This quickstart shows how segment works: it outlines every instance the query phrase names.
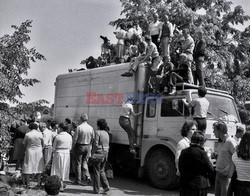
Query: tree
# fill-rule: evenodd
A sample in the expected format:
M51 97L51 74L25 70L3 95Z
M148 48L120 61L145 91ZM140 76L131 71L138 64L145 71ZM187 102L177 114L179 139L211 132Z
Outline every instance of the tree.
M23 94L20 89L20 86L26 86L24 87L32 86L40 81L36 79L30 78L25 78L27 75L31 65L31 62L35 62L38 60L46 60L44 56L38 52L37 52L35 48L27 48L27 43L31 40L29 35L31 31L28 29L32 27L32 20L27 20L19 26L13 25L14 33L11 35L5 35L0 38L0 97L0 107L1 131L1 136L4 137L4 140L9 140L8 129L10 123L14 121L19 119L20 115L20 107L10 107L8 103L12 103L16 104L19 103L18 98L22 98ZM37 101L40 103L47 103L47 101ZM8 147L5 144L4 147Z
M232 8L232 2L227 0L142 0L120 0L123 8L121 14L126 17L110 22L110 25L116 26L122 23L127 24L133 24L140 20L140 25L145 32L147 32L149 21L153 14L157 13L161 19L164 13L169 16L169 20L175 25L174 40L179 37L179 32L184 29L189 29L191 35L195 40L197 31L202 30L208 45L207 50L207 59L206 57L207 66L205 70L207 86L229 91L238 101L244 101L250 99L250 74L249 70L250 44L250 26L248 27L242 32L237 29L235 25L241 24L250 19L250 17L245 14L243 8L239 6ZM175 56L174 53L176 46L176 41L171 42L171 56L173 60ZM245 89L243 94L241 89Z

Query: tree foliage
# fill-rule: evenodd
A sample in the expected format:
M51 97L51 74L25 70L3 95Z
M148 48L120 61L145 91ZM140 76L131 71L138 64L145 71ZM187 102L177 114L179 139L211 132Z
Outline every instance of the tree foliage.
M164 14L168 15L169 19L175 26L174 36L177 38L182 29L189 29L191 35L195 40L197 31L203 31L208 46L207 49L206 61L207 65L205 69L206 79L207 86L229 91L238 101L250 100L250 73L249 69L250 45L250 26L243 31L238 30L236 26L250 19L241 6L233 7L232 2L227 0L142 0L120 0L123 8L121 14L126 17L110 22L110 25L116 26L122 23L127 24L134 24L137 20L142 28L146 33L150 19L154 13L157 13L161 19ZM171 42L171 51L174 51L176 43Z
M12 35L7 35L7 34L0 38L0 103L0 125L1 137L4 138L2 142L2 147L7 149L8 145L5 144L10 138L8 134L8 128L12 122L20 120L21 110L23 104L18 101L19 98L22 98L23 94L20 89L20 86L29 87L41 81L33 78L26 78L32 62L34 63L38 60L46 60L44 56L38 52L37 52L35 48L28 48L27 45L31 39L29 35L31 32L30 28L32 27L32 20L27 20L19 26L14 25L11 27L15 30ZM19 103L18 107L10 107L8 103L12 103L17 104ZM44 100L39 100L36 104L49 103Z

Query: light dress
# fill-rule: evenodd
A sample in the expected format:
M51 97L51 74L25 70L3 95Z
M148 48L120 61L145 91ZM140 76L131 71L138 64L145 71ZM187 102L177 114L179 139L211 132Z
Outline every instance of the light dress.
M69 181L70 165L70 151L72 147L72 136L66 132L64 131L62 132L61 132L54 138L53 147L53 155L52 162L51 175L56 175L62 179L62 181Z
M41 132L37 130L34 129L27 133L26 134L23 143L25 147L25 154L23 166L22 171L23 174L30 174L43 173L44 169L44 160L42 151L43 141L43 137Z

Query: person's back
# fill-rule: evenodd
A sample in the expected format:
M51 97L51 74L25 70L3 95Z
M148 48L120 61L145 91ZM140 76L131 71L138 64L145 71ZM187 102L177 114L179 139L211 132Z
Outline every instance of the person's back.
M76 131L78 135L78 138L77 143L82 144L90 144L91 141L93 137L93 128L86 122L84 122L78 126Z
M224 175L225 176L232 177L234 170L234 168L232 160L232 155L234 154L236 146L235 143L232 138L228 136L225 141L226 142L219 142L218 147L218 154L216 164L216 171Z
M99 142L95 144L99 144L95 147L97 147L97 150L95 151L100 152L103 150L106 152L110 151L109 150L109 143L110 139L109 138L109 134L104 130L96 130L96 138L98 141Z
M43 136L42 136L41 132L40 132L36 130L32 130L26 134L26 142L25 140L27 148L33 149L32 148L42 147L42 143L41 141L43 140Z

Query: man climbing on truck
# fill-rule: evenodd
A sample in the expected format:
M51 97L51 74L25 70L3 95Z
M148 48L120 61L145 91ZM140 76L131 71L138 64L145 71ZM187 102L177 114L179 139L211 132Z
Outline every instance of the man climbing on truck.
M188 107L190 107L194 108L194 112L193 117L196 121L198 125L198 130L203 131L201 132L205 133L207 125L206 119L207 117L207 113L209 106L209 102L205 97L205 96L207 92L206 88L203 86L198 88L198 95L199 97L194 99L189 103L186 102L186 99L182 99L184 104Z

